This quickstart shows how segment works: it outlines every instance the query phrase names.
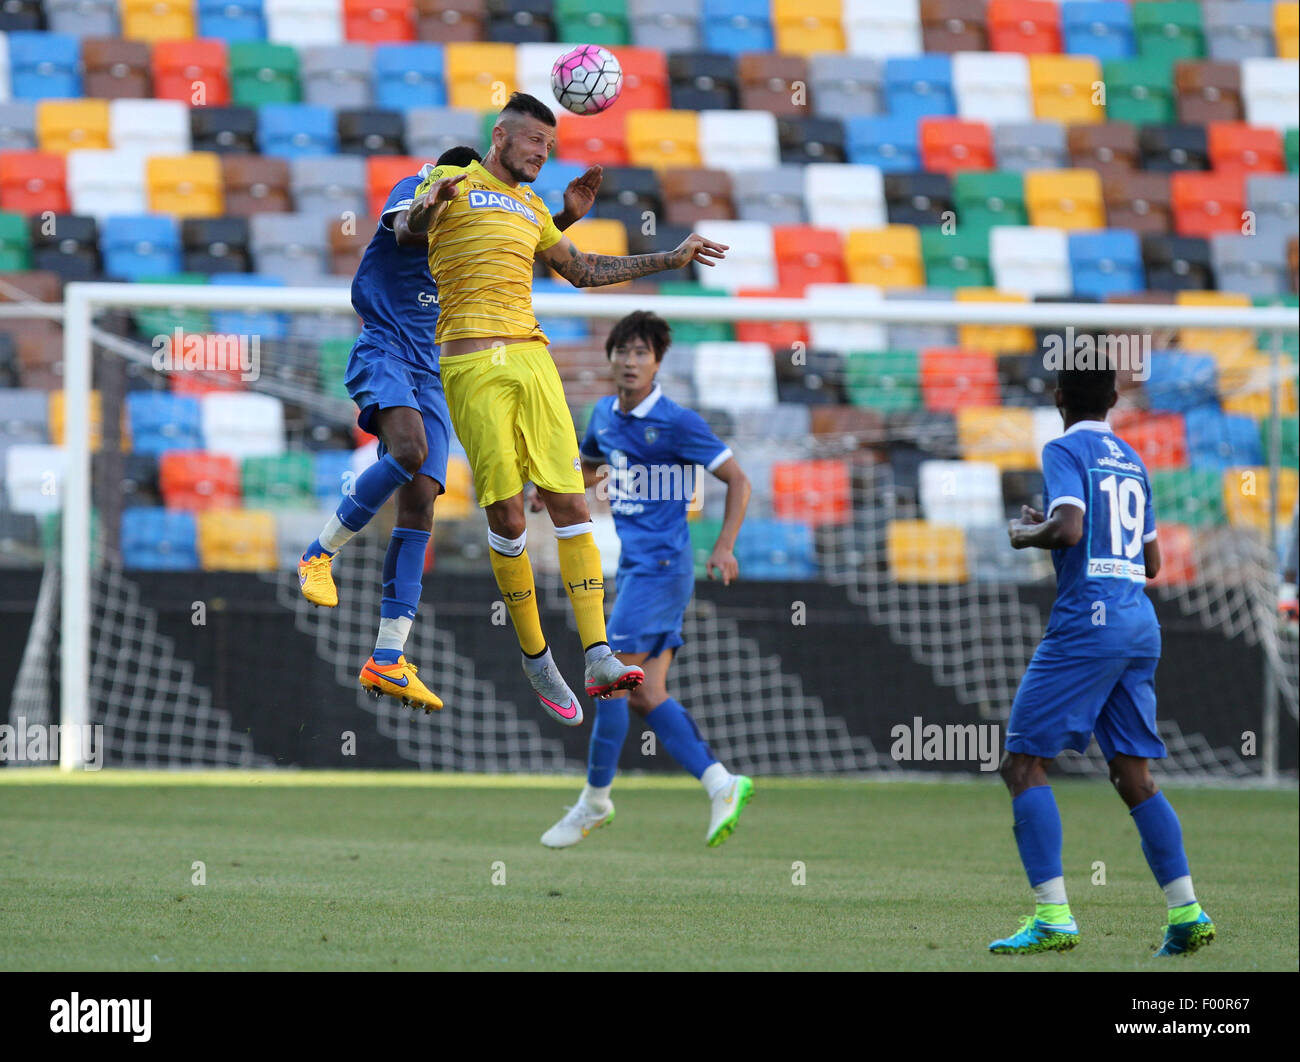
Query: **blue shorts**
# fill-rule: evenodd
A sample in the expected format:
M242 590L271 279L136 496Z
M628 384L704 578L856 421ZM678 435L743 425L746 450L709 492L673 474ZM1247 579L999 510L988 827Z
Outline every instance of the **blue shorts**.
M684 644L681 631L684 614L694 592L694 572L675 574L655 574L631 572L620 569L615 580L616 598L607 626L608 641L613 651L624 653L646 653L652 658Z
M422 416L427 440L427 455L418 472L435 480L444 491L452 425L440 375L417 368L364 340L358 340L351 352L345 378L345 387L360 411L357 422L362 429L374 435L374 416L380 410L395 407L405 407L417 410ZM387 451L381 438L377 455L382 459Z
M1154 680L1158 657L1080 657L1063 655L1046 641L1039 645L1020 684L1006 728L1006 751L1053 759L1065 748L1084 753L1094 734L1106 763L1119 754L1145 758L1164 758L1168 753L1157 732Z

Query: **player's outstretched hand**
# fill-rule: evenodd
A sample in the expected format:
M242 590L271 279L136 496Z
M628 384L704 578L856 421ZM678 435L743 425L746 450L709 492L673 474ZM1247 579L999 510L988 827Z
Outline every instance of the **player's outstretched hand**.
M725 587L738 578L738 563L732 551L715 547L708 560L706 567L709 579L721 578ZM717 575L713 574L717 569Z
M1043 513L1034 509L1030 506L1022 505L1021 514L1021 521L1026 524L1031 525L1041 523L1045 518Z
M603 176L603 168L599 165L594 165L567 184L563 197L564 211L573 218L580 219L588 213L594 204Z
M467 177L468 173L462 173L449 177L443 178L432 184L426 193L432 203L454 200L459 193L458 184Z
M715 263L714 259L725 259L725 252L729 249L729 245L723 245L709 240L692 232L672 253L672 268L681 268L693 261L712 267Z

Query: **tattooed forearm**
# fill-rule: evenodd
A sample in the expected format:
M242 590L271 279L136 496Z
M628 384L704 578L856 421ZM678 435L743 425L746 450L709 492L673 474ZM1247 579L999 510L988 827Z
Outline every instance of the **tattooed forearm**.
M579 252L575 247L570 256L555 266L557 272L576 286L581 287L603 286L639 278L654 273L677 267L672 253L659 253L631 256L613 256Z

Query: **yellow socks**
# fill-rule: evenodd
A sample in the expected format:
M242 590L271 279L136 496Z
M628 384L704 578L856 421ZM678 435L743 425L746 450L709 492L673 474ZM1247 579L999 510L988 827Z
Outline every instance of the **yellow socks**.
M540 654L546 645L540 624L532 568L525 548L515 557L500 553L495 548L489 550L490 561L497 583L510 614L523 652L531 657Z
M600 554L591 532L592 524L589 522L557 529L558 551L561 573L574 613L583 649L607 640L603 604L603 579Z

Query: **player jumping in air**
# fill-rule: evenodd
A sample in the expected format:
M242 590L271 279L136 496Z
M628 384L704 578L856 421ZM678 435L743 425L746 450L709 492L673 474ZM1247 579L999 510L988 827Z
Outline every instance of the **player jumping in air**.
M423 236L410 236L405 221L417 186L435 167L427 164L420 173L400 180L391 191L351 285L352 303L364 326L351 352L344 383L359 408L358 425L379 437L378 461L356 478L353 493L343 498L336 512L299 561L301 593L314 604L331 607L339 604L330 564L340 548L362 529L395 492L397 497L397 518L383 567L379 630L374 651L359 673L360 684L375 695L385 694L430 711L442 708L442 701L425 686L402 654L420 601L425 553L431 532L435 499L444 490L451 426L440 376L435 331L439 316L438 289L428 269ZM554 220L558 228L567 227L591 209L600 173L592 170L571 182L565 193L565 211ZM470 147L455 147L441 155L438 166L463 166L477 161L480 155Z
M617 322L605 342L618 393L596 404L580 447L584 476L591 486L603 471L622 548L616 582L617 596L609 622L609 641L623 663L643 667L646 681L627 695L599 701L590 744L587 784L577 802L540 840L553 849L572 846L615 817L609 794L629 724L629 707L643 719L678 763L703 783L712 808L705 841L712 848L731 835L754 788L749 777L733 775L714 756L686 709L666 693L666 679L676 648L682 645L681 624L694 589L693 559L687 523L687 508L696 491L696 466L702 466L727 485L723 525L706 567L727 585L739 574L733 550L750 494L750 483L730 451L699 415L664 396L655 376L670 342L670 326L655 314L636 312Z
M1027 507L1008 525L1012 546L1051 549L1059 587L1047 630L1022 679L1008 722L1001 774L1012 795L1015 840L1037 905L1016 934L988 945L995 954L1021 954L1074 948L1080 934L1067 902L1062 863L1062 825L1045 769L1064 748L1084 752L1095 734L1119 796L1129 808L1149 865L1166 898L1169 915L1159 956L1191 953L1214 939L1215 927L1196 899L1177 815L1150 775L1148 760L1167 755L1157 731L1154 677L1161 649L1160 629L1144 583L1159 572L1160 558L1150 484L1143 462L1130 445L1113 434L1105 419L1116 398L1114 369L1061 370L1055 397L1066 433L1043 447L1046 516Z
M587 507L575 432L559 377L531 307L531 282L537 256L576 286L607 285L722 257L726 248L693 234L672 252L635 256L583 254L558 229L540 198L529 188L555 145L555 120L551 111L532 96L515 92L499 115L492 131L492 146L481 164L437 167L420 185L406 221L411 232L427 231L429 270L440 288L442 309L435 334L441 349L441 371L453 426L467 453L479 504L485 509L492 567L523 651L523 668L545 709L566 726L582 723L582 708L561 676L542 633L527 546L523 485L534 482L556 528L560 567L585 652L585 690L596 698L639 685L645 676L639 667L622 663L608 645L604 623L602 570Z

